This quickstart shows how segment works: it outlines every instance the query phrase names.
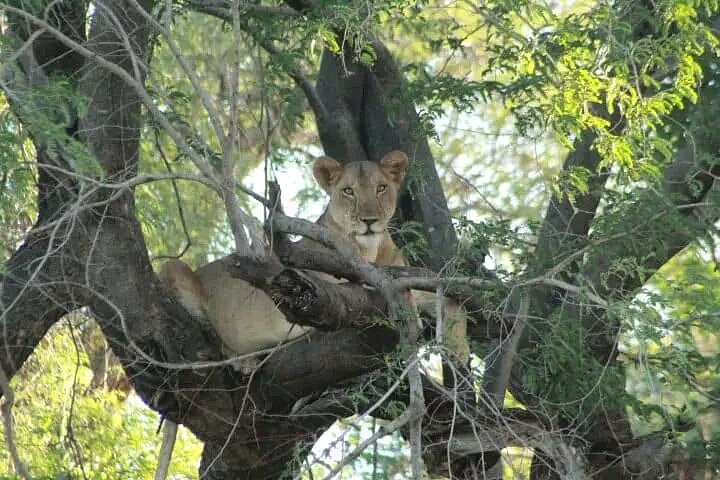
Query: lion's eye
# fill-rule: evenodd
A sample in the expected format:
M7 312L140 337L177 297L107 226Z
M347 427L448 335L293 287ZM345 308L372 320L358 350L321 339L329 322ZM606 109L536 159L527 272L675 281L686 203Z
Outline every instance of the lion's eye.
M354 193L353 189L350 187L346 187L342 190L343 192L343 193L347 195L352 196Z
M382 193L387 190L387 185L382 184L377 186L377 193Z

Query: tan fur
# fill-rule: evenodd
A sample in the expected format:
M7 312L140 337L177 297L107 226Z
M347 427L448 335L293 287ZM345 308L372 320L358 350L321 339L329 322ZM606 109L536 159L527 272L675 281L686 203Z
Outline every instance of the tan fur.
M188 265L181 261L176 259L168 261L164 264L159 274L159 278L166 286L170 292L192 317L201 320L207 318L207 296L203 285L199 279Z
M314 164L313 172L318 183L330 196L328 207L318 222L343 237L366 261L389 265L404 265L402 257L387 230L388 224L394 213L400 184L404 177L408 159L404 152L394 151L386 155L379 164L368 162L351 162L344 167L331 157L321 157ZM304 334L312 330L288 323L270 298L263 292L240 279L232 278L224 269L220 262L214 262L201 267L195 272L180 260L171 260L163 266L159 276L170 291L193 316L209 320L231 353L240 355L266 349ZM450 335L459 335L465 341L465 320L461 322L450 321L448 325L456 325Z
M325 212L318 222L339 234L350 244L356 247L358 253L367 261L385 263L386 258L392 257L397 250L387 230L388 224L395 211L399 186L404 177L408 162L407 156L403 152L395 151L386 155L379 164L361 161L350 163L344 167L331 157L321 157L315 162L313 173L318 183L330 197L330 201Z
M470 358L470 352L467 340L467 314L464 308L454 300L449 298L444 298L442 308L442 342L447 351L455 361L462 365L467 365ZM436 311L436 295L431 292L412 290L412 297L415 304L419 310L426 313L434 318Z

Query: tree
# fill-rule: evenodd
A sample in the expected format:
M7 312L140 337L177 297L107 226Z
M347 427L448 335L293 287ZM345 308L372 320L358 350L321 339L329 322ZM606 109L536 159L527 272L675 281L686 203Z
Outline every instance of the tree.
M200 471L203 478L277 478L304 470L313 441L337 419L363 413L388 422L323 472L333 474L382 437L399 431L410 443L410 475L420 479L423 471L455 478L485 478L502 471L497 452L511 445L533 448L531 478L660 478L673 470L679 475L718 472L716 440L703 418L716 414L718 341L701 351L696 340L716 331L715 271L708 267L714 243L717 114L716 3L688 0L575 4L565 8L528 1L470 2L321 2L288 0L281 4L189 0L181 1L3 1L3 89L7 103L3 124L2 219L18 219L0 239L10 254L2 275L2 391L11 400L10 382L52 326L73 311L89 310L139 397L168 420L187 426L204 444ZM371 160L400 148L412 158L411 170L398 206L396 239L416 268L384 269L364 264L315 225L286 217L278 207L279 191L258 194L242 185L242 177L255 166L303 160L315 141L303 113L311 112L324 152L342 161ZM213 330L192 320L159 284L150 261L180 254L200 264L215 253L224 250L227 270L278 297L290 321L324 327L309 341L277 349L249 376L232 369ZM484 109L495 116L469 128L506 130L514 122L511 139L543 139L542 170L557 172L549 190L544 178L525 177L512 188L517 207L478 206L472 194L451 214L437 168L458 173L446 186L451 193L479 181L470 149L436 163L428 138L438 138L445 111L457 120ZM485 368L468 370L446 360L441 383L420 371L420 359L443 349L432 338L433 325L418 333L403 313L402 290L410 287L444 292L462 301L474 318L469 334ZM307 306L334 307L321 293L342 288L310 282L298 269L317 269L374 287L377 293L363 295L364 312L381 308L392 321L379 323L369 317L308 319ZM662 402L624 386L640 372L689 401ZM326 248L310 252L286 240L293 233L317 240ZM266 209L264 226L248 212L251 201ZM518 155L517 170L538 171L537 164ZM6 434L12 433L8 401L4 410ZM527 202L534 188L550 193ZM561 147L568 151L563 164L556 156ZM507 391L523 406L507 403Z

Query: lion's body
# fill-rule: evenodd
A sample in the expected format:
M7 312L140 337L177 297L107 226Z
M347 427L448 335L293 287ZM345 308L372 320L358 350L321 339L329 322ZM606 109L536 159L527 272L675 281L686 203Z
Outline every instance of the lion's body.
M205 290L207 301L207 316L225 344L234 353L239 355L275 346L279 343L295 338L306 333L307 329L287 322L270 297L263 291L254 287L244 280L231 277L219 260L200 267L195 273Z
M302 335L312 330L288 322L267 294L241 279L231 277L219 260L200 267L195 273L185 263L173 259L165 264L160 273L161 280L189 313L200 320L210 321L231 354L241 355L269 348ZM335 233L356 249L357 253L367 261L387 265L404 265L403 260L387 229L388 224L394 213L398 190L407 166L407 157L402 152L391 152L378 164L367 162L352 162L344 167L329 157L322 157L315 162L314 175L319 184L330 196L328 207L318 222ZM449 336L462 338L461 357L467 358L467 346L465 342L465 313L453 302L445 302L448 317L454 315L461 320L448 322ZM417 299L427 303L428 295L417 293ZM332 279L328 274L322 278Z

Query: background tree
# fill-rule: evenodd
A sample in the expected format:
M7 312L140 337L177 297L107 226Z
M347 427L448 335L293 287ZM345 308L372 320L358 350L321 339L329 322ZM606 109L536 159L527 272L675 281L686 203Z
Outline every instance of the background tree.
M147 476L154 458L131 456L111 462L114 441L142 452L153 422L125 400L127 389L111 367L118 362L138 396L155 411L187 427L203 444L199 472L204 479L333 476L347 467L372 478L430 474L461 478L496 478L504 472L497 451L512 452L504 476L529 473L532 478L710 478L717 473L718 326L715 261L717 118L717 2L685 0L547 3L531 1L467 2L375 2L95 1L4 1L0 185L2 272L0 387L18 412L13 436L9 400L3 410L8 453L19 476ZM342 161L376 160L398 148L411 156L411 168L398 206L396 239L415 268L389 271L361 264L310 224L292 221L273 208L274 192L254 193L244 184L250 172L271 173L306 165L319 148ZM212 330L194 322L167 295L152 272L165 257L180 256L196 265L233 252L224 259L228 271L288 301L282 307L292 321L323 327L311 340L275 350L247 377L230 367ZM443 350L433 339L431 321L420 335L397 315L400 290L409 287L443 290L463 301L474 319L469 331L477 361L469 372L445 362L442 383L430 374L429 355ZM307 298L332 309L294 269L311 267L379 288L365 300L388 312L391 321L302 316ZM308 253L285 241L288 233L320 238L329 250ZM54 456L31 457L25 440L39 434L43 445L62 446ZM339 419L345 433L310 451L318 436ZM22 409L56 394L70 403L31 412ZM408 460L381 451L408 440ZM191 466L181 460L175 475L190 475ZM54 356L42 342L57 342Z

